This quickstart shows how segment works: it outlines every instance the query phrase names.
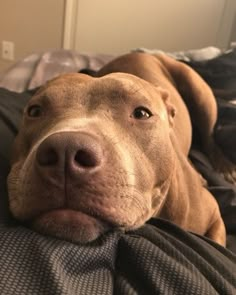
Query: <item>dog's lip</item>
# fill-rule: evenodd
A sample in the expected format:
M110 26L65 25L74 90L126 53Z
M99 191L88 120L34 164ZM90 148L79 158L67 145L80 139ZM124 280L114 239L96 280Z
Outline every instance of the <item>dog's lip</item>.
M113 229L111 225L105 221L105 222L99 218L95 217L83 212L71 209L64 208L60 209L53 209L43 212L39 214L29 222L30 227L31 227L40 233L64 239L70 241L81 243L87 243L97 239L100 236Z
M78 225L86 223L99 223L104 226L108 228L111 228L115 226L113 226L107 221L102 218L77 210L73 209L64 208L60 208L58 209L53 209L43 212L36 217L35 216L34 220L39 219L43 220L41 219L48 220L46 219L54 220L54 222L60 222L58 223L65 222L70 223L74 225Z

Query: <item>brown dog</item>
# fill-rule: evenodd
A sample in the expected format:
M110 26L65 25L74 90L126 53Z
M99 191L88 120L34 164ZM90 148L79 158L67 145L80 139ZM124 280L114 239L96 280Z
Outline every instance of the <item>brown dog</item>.
M192 121L196 122L206 149L215 149L211 136L216 118L216 107L214 98L209 88L196 73L186 66L163 55L157 58L148 54L133 53L119 58L104 67L98 74L101 78L94 78L81 74L65 74L46 84L30 101L25 109L23 122L15 143L11 170L8 181L10 208L16 219L29 222L37 231L73 241L85 243L93 240L111 228L133 229L143 225L150 217L157 216L171 220L183 228L206 236L223 245L225 244L225 230L216 201L210 193L204 188L202 179L189 162L187 158L191 142L191 125L189 113L179 93L187 94L184 98L192 115ZM119 71L124 73L110 73Z

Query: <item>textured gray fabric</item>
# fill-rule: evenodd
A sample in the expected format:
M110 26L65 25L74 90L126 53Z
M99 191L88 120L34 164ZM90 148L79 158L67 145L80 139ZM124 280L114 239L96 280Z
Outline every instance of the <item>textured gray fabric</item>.
M192 294L196 295L219 294L235 294L236 288L236 256L221 247L190 234L167 222L160 220L153 220L153 225L148 224L136 231L127 233L117 232L111 232L93 244L85 245L79 245L43 236L19 226L0 226L0 295L49 294L66 294L70 295L79 294L163 294Z
M17 227L10 229L1 229L0 234L0 263L1 267L0 274L0 294L4 295L17 294L21 295L26 294L50 294L54 295L59 294L112 294L113 290L112 287L115 253L117 241L109 237L104 241L103 246L80 247L63 241L46 238L38 235L24 228Z

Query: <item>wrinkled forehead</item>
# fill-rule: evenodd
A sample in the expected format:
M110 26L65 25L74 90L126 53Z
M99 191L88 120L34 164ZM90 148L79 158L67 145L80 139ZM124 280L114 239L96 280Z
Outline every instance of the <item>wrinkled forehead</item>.
M103 104L107 102L115 105L121 102L131 102L136 99L143 100L144 103L152 101L154 95L157 95L157 89L149 83L139 78L129 74L119 73L113 73L99 78L95 78L82 74L78 74L65 74L47 83L35 96L35 100L39 99L59 104L72 105L76 103L80 103L84 105L90 104L94 107L101 103Z
M147 95L145 86L142 80L138 78L131 75L120 73L113 73L97 79L92 82L88 87L87 92L90 97L98 97L106 99L115 104L121 101L125 102L129 102L137 98L148 100L149 95Z

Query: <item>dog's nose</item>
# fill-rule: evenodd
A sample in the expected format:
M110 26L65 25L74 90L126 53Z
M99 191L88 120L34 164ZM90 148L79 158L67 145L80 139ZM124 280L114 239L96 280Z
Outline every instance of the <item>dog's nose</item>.
M49 136L40 144L37 150L36 155L36 161L38 166L45 171L49 168L51 172L51 170L56 170L58 174L60 170L61 171L72 173L81 174L91 171L100 166L103 158L103 150L99 141L96 137L90 134L82 132L60 132Z

